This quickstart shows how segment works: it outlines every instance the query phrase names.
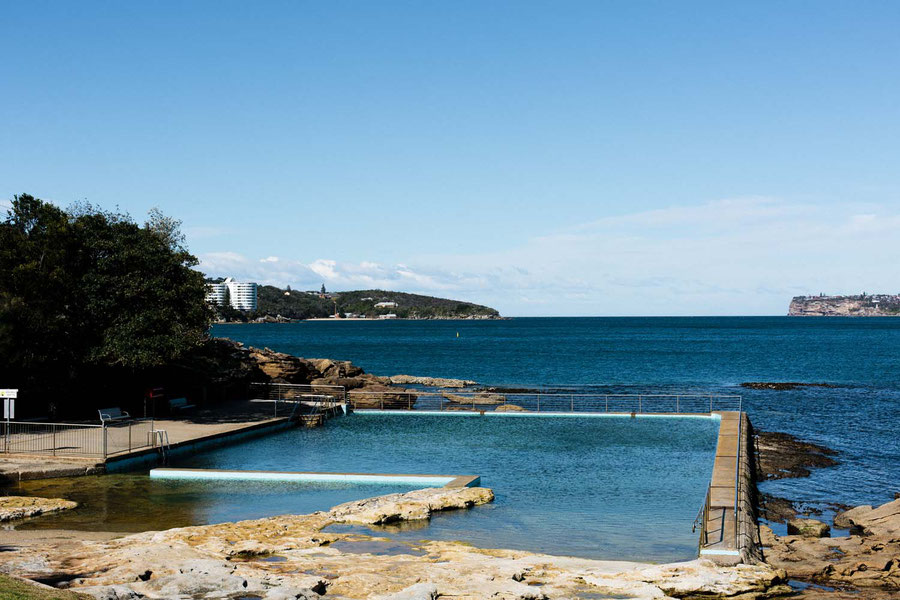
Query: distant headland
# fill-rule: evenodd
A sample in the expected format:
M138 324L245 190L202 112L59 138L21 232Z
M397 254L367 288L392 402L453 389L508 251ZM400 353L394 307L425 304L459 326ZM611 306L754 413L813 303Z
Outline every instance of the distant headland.
M289 287L282 289L275 286L260 285L256 287L257 300L255 308L249 311L236 310L221 306L215 306L219 322L282 322L312 319L347 320L375 320L398 319L423 320L459 319L476 320L502 318L498 310L490 307L457 300L401 292L369 289L365 290L337 292L317 291L293 290Z
M891 295L887 294L872 295L864 293L859 295L835 296L820 295L816 296L798 296L793 298L789 307L788 316L900 316L900 294Z

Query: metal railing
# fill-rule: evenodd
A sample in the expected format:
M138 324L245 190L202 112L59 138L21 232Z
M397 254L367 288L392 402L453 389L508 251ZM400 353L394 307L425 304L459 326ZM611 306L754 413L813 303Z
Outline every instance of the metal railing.
M114 455L152 446L153 419L136 419L106 425L92 424L19 422L13 421L0 423L2 451L9 454L38 454L42 455L99 458L107 458Z
M740 411L742 407L742 397L737 395L681 394L628 394L503 392L417 391L376 391L352 390L347 393L347 402L352 410L378 409L382 410L475 411L502 411L610 413L635 414L707 414L717 411Z
M296 412L298 405L303 405L315 410L333 407L344 402L346 398L346 391L343 386L304 384L272 383L252 383L251 388L252 400L273 402L274 410L274 416L287 416L287 410L292 415Z

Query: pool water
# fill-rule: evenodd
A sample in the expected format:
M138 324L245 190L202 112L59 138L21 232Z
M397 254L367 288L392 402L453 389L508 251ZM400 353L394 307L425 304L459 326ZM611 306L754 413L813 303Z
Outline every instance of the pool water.
M698 541L690 526L703 501L712 468L719 420L693 418L553 417L535 418L421 415L405 413L382 415L359 413L331 420L321 429L289 431L178 461L172 466L234 469L479 475L484 486L494 489L496 502L475 509L437 514L425 528L418 524L389 530L392 538L461 540L483 547L509 548L586 557L662 561L694 558ZM295 512L300 503L285 495L285 511Z
M423 539L459 540L483 547L508 548L592 558L662 562L695 558L698 538L690 527L703 501L714 458L719 421L711 418L627 417L587 417L444 416L409 413L375 414L359 412L329 420L323 428L293 429L172 461L171 467L223 469L471 475L481 475L481 485L494 489L495 503L466 510L437 513L430 522L413 522L373 530L402 544ZM411 485L248 481L196 481L151 479L145 474L121 474L95 478L25 482L19 492L70 498L81 503L79 509L37 518L16 527L134 531L313 512L352 500L415 489ZM368 528L350 528L361 533L372 533Z

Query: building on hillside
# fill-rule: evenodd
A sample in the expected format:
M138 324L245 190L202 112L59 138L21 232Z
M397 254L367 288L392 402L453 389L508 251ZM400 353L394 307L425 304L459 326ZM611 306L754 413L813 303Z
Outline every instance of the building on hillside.
M396 307L398 303L391 301L381 301L383 302L379 302L374 305L375 308L389 308Z
M379 319L396 319L398 315L391 313L387 314L383 314L378 316Z
M237 282L231 277L225 279L223 283L207 284L207 288L206 301L220 306L224 306L227 297L232 308L244 311L252 311L257 309L257 284Z

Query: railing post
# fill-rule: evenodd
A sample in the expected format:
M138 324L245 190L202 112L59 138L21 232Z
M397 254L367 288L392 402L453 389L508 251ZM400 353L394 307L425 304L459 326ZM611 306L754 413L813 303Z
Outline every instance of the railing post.
M574 394L573 394L570 399L571 399L570 412L574 412Z
M676 414L680 413L680 396L676 396Z
M130 453L132 449L132 425L129 421L128 428L128 449Z
M641 414L642 412L642 397L640 394L638 398L639 400L639 408L638 413Z
M108 436L107 427L105 423L102 426L102 439L103 457L105 460L108 456Z
M537 400L537 412L540 412L541 400L541 395L539 392Z
M52 433L53 431L52 440L52 455L56 457L56 449L57 445L56 441L57 437L57 426L54 424L52 427Z
M608 395L605 395L605 412L609 413L609 405L608 407L609 400Z

